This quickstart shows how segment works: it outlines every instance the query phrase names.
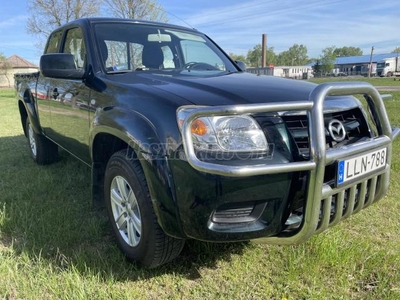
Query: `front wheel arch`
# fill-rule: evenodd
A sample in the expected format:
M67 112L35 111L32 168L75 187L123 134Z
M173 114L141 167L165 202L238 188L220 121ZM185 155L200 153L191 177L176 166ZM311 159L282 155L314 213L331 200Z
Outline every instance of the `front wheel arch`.
M113 128L102 126L96 126L92 132L92 142L91 146L92 160L92 201L95 208L101 209L105 207L104 196L104 178L106 165L113 154L121 150L126 150L129 156L139 161L145 175L153 202L153 207L158 218L159 224L165 232L172 236L179 238L187 238L181 225L181 221L175 198L174 184L171 176L172 172L165 156L161 155L157 153L148 155L148 149L139 147L146 143L140 141L140 136L134 136L132 132L130 139ZM153 135L155 140L156 135Z
M134 261L147 268L153 268L169 262L179 255L184 245L184 240L171 237L165 234L165 233L158 223L157 217L155 213L144 173L139 161L128 157L126 150L120 150L112 155L106 166L104 181L104 195L105 203L111 225L117 244L120 249L129 260Z

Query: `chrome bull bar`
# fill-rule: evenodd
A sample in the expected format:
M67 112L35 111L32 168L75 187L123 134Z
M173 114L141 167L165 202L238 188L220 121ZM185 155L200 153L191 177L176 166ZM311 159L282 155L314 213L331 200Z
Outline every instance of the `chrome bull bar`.
M362 82L348 82L344 83L327 83L319 85L311 92L307 101L303 101L241 105L202 107L195 109L187 115L182 127L182 136L184 148L188 162L193 168L199 171L223 176L240 177L302 171L309 171L307 193L301 226L297 230L280 233L278 236L256 239L255 242L274 244L295 244L303 242L314 234L322 231L383 197L388 189L392 151L392 142L400 132L399 128L391 128L382 97L372 85ZM265 112L279 112L281 111L306 111L309 125L308 129L310 141L310 160L303 162L293 162L284 164L241 166L229 166L201 161L197 158L192 140L190 128L193 121L199 117L237 115ZM375 116L371 116L379 126L378 130L379 136L363 142L357 143L341 148L326 150L325 129L323 109L323 104L327 96L348 95L356 94L367 94L370 98L370 110L374 111ZM340 159L381 148L387 147L387 158L385 170L370 175L350 184L346 184L337 189L323 183L326 166ZM332 218L331 213L333 203L337 211ZM345 197L348 202L345 212L343 205ZM355 202L356 194L359 201Z

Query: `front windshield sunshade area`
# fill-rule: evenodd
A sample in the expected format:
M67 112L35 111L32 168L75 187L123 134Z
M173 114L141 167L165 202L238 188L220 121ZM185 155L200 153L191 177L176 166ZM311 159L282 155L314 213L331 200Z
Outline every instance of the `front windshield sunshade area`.
M199 33L168 28L164 28L154 25L145 25L134 23L101 23L95 25L95 33L98 45L99 54L104 70L108 73L121 73L139 71L152 71L163 72L172 74L178 72L183 75L211 75L237 71L236 67L230 61L214 44L203 35Z

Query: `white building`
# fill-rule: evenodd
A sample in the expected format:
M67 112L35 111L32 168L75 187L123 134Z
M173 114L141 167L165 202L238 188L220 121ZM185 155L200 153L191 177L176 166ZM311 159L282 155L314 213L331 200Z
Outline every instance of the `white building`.
M312 67L310 66L276 66L278 67L274 67L274 71L273 75L275 76L289 78L296 79L306 79L311 77L312 71ZM308 77L304 78L304 76Z
M279 77L297 79L307 79L311 77L312 77L312 66L276 66L272 68L269 67L265 68L249 68L248 67L247 72L256 74L261 75L271 75Z
M12 56L6 59L5 62L10 67L6 69L0 69L0 87L13 87L14 85L14 74L21 73L29 73L36 72L40 69L37 66L20 57L16 55L12 55Z

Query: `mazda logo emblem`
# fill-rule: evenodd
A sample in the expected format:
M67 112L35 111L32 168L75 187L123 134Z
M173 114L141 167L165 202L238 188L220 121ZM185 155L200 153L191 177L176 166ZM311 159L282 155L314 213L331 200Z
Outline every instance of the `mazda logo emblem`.
M334 141L339 142L343 141L345 139L346 135L346 131L344 126L343 123L336 119L332 119L329 123L328 126L328 130L330 135Z

